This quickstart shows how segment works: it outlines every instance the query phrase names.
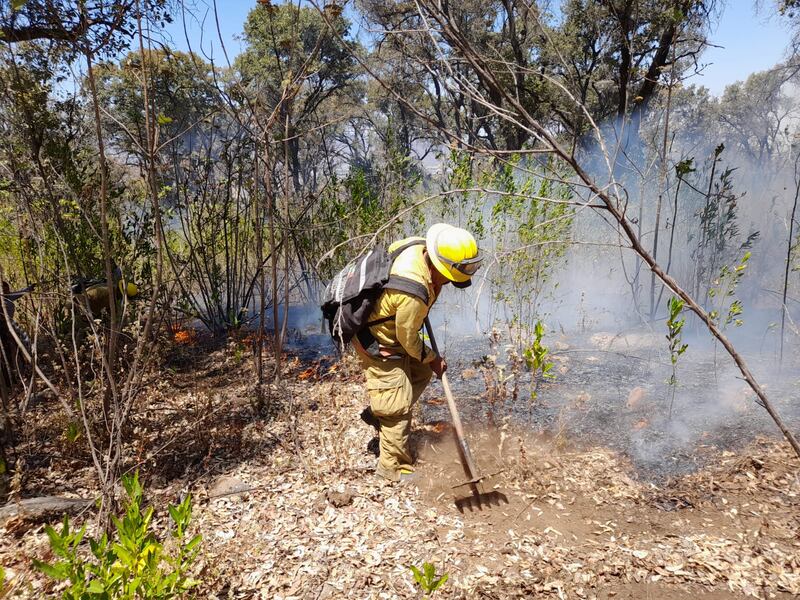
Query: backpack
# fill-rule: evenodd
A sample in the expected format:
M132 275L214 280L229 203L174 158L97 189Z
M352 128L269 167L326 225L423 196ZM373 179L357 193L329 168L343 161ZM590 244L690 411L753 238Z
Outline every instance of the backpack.
M408 278L390 274L393 262L403 251L413 246L425 244L425 240L415 240L402 245L389 254L382 246L377 246L364 256L353 261L337 273L325 289L321 306L323 317L328 320L330 335L338 347L348 344L355 335L366 349L375 340L369 332L369 327L394 319L394 315L373 321L367 321L384 289L393 289L405 292L420 298L428 305L429 299L427 286Z
M97 285L104 284L108 281L104 278L81 278L83 277L74 279L71 283L71 290L74 295L85 293L89 289Z

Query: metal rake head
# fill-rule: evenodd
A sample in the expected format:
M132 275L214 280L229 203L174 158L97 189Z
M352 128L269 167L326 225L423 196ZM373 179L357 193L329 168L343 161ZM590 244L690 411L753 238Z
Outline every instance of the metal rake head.
M467 509L471 512L478 510L478 511L495 506L500 506L502 503L509 504L507 496L501 492L494 490L490 492L482 492L474 491L468 496L454 499L454 504L461 514Z

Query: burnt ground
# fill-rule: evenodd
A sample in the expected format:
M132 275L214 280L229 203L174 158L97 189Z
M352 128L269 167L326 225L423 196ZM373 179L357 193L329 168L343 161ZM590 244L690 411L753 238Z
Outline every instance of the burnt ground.
M252 362L246 345L234 342L216 347L193 344L174 348L150 377L131 431L129 468L138 468L156 512L155 528L166 528L166 505L189 491L196 501L192 528L204 536L203 551L196 567L200 598L419 598L407 566L431 562L450 579L435 598L492 598L791 598L800 593L800 462L735 380L729 398L728 373L720 369L714 386L706 357L683 362L671 416L663 359L653 338L627 335L622 349L601 336L558 341L555 379L540 386L535 402L529 401L523 372L515 400L510 366L503 367L505 384L500 390L497 363L474 363L488 350L477 341L459 344L465 354L451 361L451 379L468 424L473 453L484 473L497 473L482 489L505 497L498 505L460 512L454 503L465 495L460 468L437 384L430 388L419 407L414 443L420 460L416 483L390 486L370 473L375 459L364 450L373 433L357 417L366 400L358 370L350 359L339 363L301 339L284 362L283 382L270 387L267 407L254 405ZM91 463L81 439L69 443L52 401L42 400L31 406L18 454L17 499L48 494L92 498L97 491ZM58 588L31 569L31 559L51 557L42 522L18 517L3 524L0 557L13 598L53 597ZM776 399L789 413L798 388L784 375L787 392ZM487 402L486 382L488 375L494 403ZM91 524L91 513L76 517Z
M528 431L558 438L561 443L579 447L602 446L620 453L632 463L632 476L643 481L661 483L673 477L691 473L715 460L720 451L741 449L757 437L774 435L779 431L722 348L711 345L707 339L689 341L689 349L678 361L675 387L668 384L672 371L667 346L662 333L636 330L616 334L606 333L560 336L551 344L552 378L538 382L536 398L530 398L530 374L523 369L514 369L513 350L502 342L489 347L484 338L453 339L450 351L457 349L451 371L451 384L461 395L468 418L475 423L511 423ZM775 357L753 353L745 358L791 430L800 431L800 356L790 356L779 370ZM427 409L425 418L446 419L446 407ZM492 388L494 402L487 402L487 387ZM436 394L444 393L435 384Z

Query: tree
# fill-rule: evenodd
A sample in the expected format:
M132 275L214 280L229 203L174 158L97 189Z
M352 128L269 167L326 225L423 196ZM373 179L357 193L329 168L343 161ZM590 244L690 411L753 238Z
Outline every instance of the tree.
M577 144L588 130L584 107L598 123L610 118L631 119L631 132L636 134L640 122L662 82L663 75L673 68L688 69L705 46L705 34L714 5L714 1L681 0L606 0L602 2L571 0L561 4L557 12L551 11L549 3L514 0L496 0L492 2L463 2L446 6L447 17L457 24L469 45L492 61L494 76L515 93L515 99L554 133L568 132ZM405 70L412 71L409 61L424 68L429 86L450 103L447 120L441 108L435 114L441 125L451 122L467 125L454 129L466 136L468 144L484 140L496 150L518 151L537 142L528 130L501 117L485 103L476 102L474 94L464 94L470 87L480 91L493 106L503 110L506 104L482 75L465 67L459 48L436 49L426 30L436 19L417 12L412 4L369 1L361 2L367 17L387 32L379 40L380 46L387 45L406 58Z
M786 80L780 64L776 68L752 74L743 82L735 83L726 87L717 107L718 117L724 129L724 139L730 147L735 148L757 164L771 164L781 153L785 153L790 147L789 123L797 111L795 104L785 90Z
M167 10L167 0L127 0L111 3L103 2L87 4L79 1L61 0L1 0L0 5L0 38L10 43L33 42L53 45L73 59L80 51L80 45L87 44L95 50L107 56L112 56L129 45L135 32L135 9L139 8L160 24L172 21Z
M167 50L146 50L150 90L149 101L152 107L157 107L157 144L169 146L169 154L190 155L197 143L202 146L204 136L199 133L212 113L220 110L216 90L212 80L211 65L195 55ZM142 69L142 58L139 52L131 52L117 63L105 63L98 68L98 85L100 98L105 110L104 128L115 136L115 147L132 156L141 155L141 149L146 146L145 127L145 109L141 85Z
M263 113L271 111L273 107L281 106L280 129L286 128L291 171L295 192L309 181L308 165L315 162L300 160L304 130L318 127L320 123L314 121L322 114L334 117L330 109L334 104L339 115L361 102L362 91L356 80L361 75L352 54L361 52L357 44L349 39L349 22L340 15L331 22L333 33L315 9L286 3L279 5L259 5L250 12L244 26L244 36L247 46L243 53L237 58L235 66L241 87L246 89L257 110ZM288 83L298 86L290 102L286 102L284 96Z

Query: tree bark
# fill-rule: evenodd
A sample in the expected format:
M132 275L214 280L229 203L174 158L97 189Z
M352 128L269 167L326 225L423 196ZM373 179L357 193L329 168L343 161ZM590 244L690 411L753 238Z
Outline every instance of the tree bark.
M791 259L793 247L794 227L798 202L800 195L800 177L798 177L798 161L800 161L800 155L795 162L795 192L792 211L790 217L786 259L783 287L780 338L780 346L779 365L782 365L784 350L785 323L787 312L787 301L788 283L791 264Z

